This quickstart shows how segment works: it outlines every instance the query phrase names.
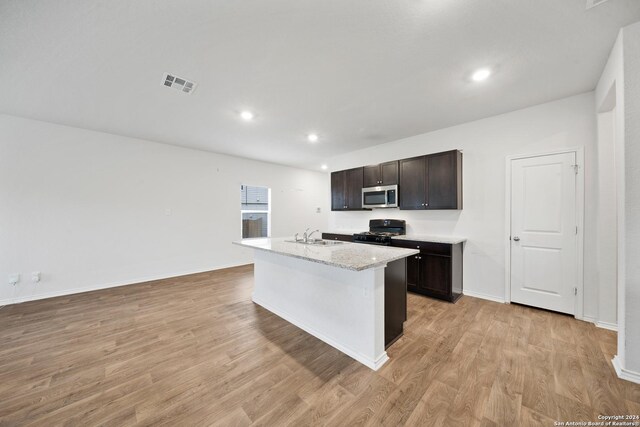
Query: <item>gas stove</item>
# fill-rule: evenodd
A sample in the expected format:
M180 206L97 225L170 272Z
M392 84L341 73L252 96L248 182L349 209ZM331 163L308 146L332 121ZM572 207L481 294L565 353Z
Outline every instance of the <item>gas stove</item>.
M353 241L357 243L363 243L383 245L387 246L391 244L391 240L392 236L399 234L381 233L364 232L362 233L358 233L353 235Z
M406 233L406 224L404 220L386 219L372 219L369 223L370 231L353 234L353 242L358 243L374 244L387 246L391 245L392 236L402 235Z

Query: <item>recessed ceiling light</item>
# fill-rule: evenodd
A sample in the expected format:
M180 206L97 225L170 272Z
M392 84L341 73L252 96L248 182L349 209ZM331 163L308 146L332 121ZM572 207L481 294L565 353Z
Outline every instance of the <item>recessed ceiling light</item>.
M307 135L307 138L309 142L317 142L319 138L317 134L312 133Z
M491 74L490 70L486 68L484 68L475 71L472 76L472 80L478 82L486 80Z
M328 168L329 167L325 164L322 164L321 167L322 170L327 170Z
M244 120L246 121L250 121L254 118L254 114L250 111L246 110L240 113L240 117Z

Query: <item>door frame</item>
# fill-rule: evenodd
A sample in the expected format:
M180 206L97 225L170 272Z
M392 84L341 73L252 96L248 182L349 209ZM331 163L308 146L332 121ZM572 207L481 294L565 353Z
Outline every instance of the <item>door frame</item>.
M504 233L505 249L505 295L504 299L505 303L511 303L511 242L510 238L511 230L511 162L514 160L545 156L549 155L569 153L575 153L578 172L576 175L576 213L577 237L576 241L577 257L577 293L575 303L575 313L574 317L583 321L584 301L584 183L585 178L584 169L584 147L569 148L542 152L530 154L514 155L506 156L505 161L505 229Z

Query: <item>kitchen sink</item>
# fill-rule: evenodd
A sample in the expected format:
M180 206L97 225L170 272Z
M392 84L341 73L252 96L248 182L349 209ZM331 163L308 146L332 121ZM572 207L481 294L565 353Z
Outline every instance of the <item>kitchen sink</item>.
M291 243L296 243L308 245L325 246L330 246L343 244L348 242L331 240L313 239L312 239L305 242L302 240L294 241L296 240L291 240L285 241Z

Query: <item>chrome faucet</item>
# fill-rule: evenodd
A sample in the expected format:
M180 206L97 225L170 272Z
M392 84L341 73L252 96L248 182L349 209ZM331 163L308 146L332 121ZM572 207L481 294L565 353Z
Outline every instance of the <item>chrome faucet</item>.
M315 233L319 231L320 230L315 230L308 234L309 227L305 231L305 232L303 235L303 239L305 243L308 243L311 236Z

